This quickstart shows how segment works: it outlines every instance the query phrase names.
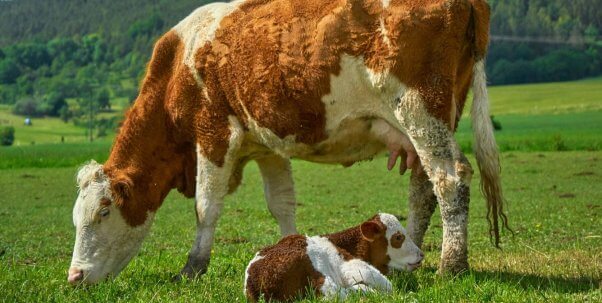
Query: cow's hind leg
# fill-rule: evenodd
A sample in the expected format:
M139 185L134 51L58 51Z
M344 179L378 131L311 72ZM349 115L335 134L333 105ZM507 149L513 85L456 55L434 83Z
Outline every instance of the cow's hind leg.
M420 166L413 170L410 178L409 195L409 213L407 227L408 232L410 237L417 246L421 247L425 233L429 225L432 214L433 214L437 204L437 198L434 193L432 184L422 166Z
M291 170L290 160L276 155L270 156L258 159L256 161L263 177L265 197L270 211L273 216L278 222L281 231L281 235L284 236L297 233L295 225L295 212L296 202L294 190L294 185Z
M201 143L198 145L197 158L197 175L196 198L195 209L197 217L197 232L194 244L189 254L187 263L181 271L181 275L193 278L206 272L209 262L217 222L223 207L223 201L229 190L229 185L236 162L235 157L241 145L243 138L243 130L238 121L231 119L229 125L223 127L229 127L231 133L219 143L214 144L225 144L224 148L225 152L222 163L216 163L204 156L203 149L208 148Z
M433 185L433 190L438 200L443 224L443 239L441 261L439 268L439 273L457 273L468 269L467 252L467 228L470 180L472 175L472 168L459 149L451 131L445 123L431 115L426 109L420 94L416 91L410 90L403 97L396 111L396 116L410 138L416 149L423 167Z

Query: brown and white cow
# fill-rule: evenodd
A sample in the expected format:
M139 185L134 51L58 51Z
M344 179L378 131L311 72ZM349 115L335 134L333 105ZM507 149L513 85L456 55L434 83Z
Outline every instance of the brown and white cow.
M289 158L297 158L317 162L351 164L388 150L390 154L389 169L399 155L402 159L401 170L411 167L408 232L419 246L436 204L439 203L443 224L443 241L440 272L455 272L467 269L467 229L469 190L472 168L460 150L453 136L471 84L474 96L472 111L476 155L482 178L482 188L488 202L488 219L493 221L491 230L498 244L498 217L503 219L498 154L489 117L484 62L488 39L489 10L484 0L247 0L228 3L214 3L199 8L168 32L157 42L136 102L130 110L105 165L90 163L77 174L80 190L74 209L76 240L68 281L94 283L110 275L117 275L136 253L153 220L153 216L170 190L176 188L187 196L196 198L197 236L181 274L191 276L206 272L217 221L223 206L223 198L239 185L245 164L252 159L258 163L265 185L265 195L269 209L279 223L282 235L295 234L295 200Z
M290 235L283 238L276 244L265 248L258 252L250 262L245 272L244 293L253 303L263 298L267 301L282 301L305 295L308 290L314 294L343 299L350 293L358 291L362 292L373 291L392 291L392 285L385 275L392 269L412 271L420 266L424 256L422 252L408 236L406 231L395 216L385 213L381 213L355 227L339 232L323 236L314 236Z

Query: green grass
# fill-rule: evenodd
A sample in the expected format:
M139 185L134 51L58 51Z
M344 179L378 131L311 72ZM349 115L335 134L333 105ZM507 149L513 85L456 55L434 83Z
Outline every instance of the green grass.
M499 147L503 151L551 151L584 150L597 151L602 150L602 111L580 113L546 114L529 116L515 115L503 115L495 118L502 123L503 129L495 133ZM101 162L105 161L110 150L111 141L107 138L93 143L41 144L7 147L0 147L0 169L24 167L59 167L78 166L91 158ZM459 129L456 137L463 150L468 153L472 152L472 140L473 136L468 119L463 119L459 125ZM73 154L68 157L64 157L67 154Z
M525 115L540 114L554 114L574 112L594 111L598 111L602 110L602 77L567 82L496 86L489 87L489 93L492 106L491 111L494 115L519 114Z
M24 125L24 117L15 115L11 113L11 107L6 105L0 105L0 126L9 125L15 127L15 139L14 146L24 146L40 144L50 144L61 143L61 137L64 137L64 142L69 143L85 142L89 139L86 136L86 129L74 126L72 122L66 123L58 118L43 117L41 118L32 118L32 125L28 126ZM113 134L103 138L97 139L95 141L108 142L112 142Z
M245 266L257 250L278 240L279 236L277 225L268 212L263 198L261 180L256 165L250 164L246 169L242 185L234 195L228 197L217 231L213 256L208 274L195 281L170 282L170 278L183 266L195 231L193 203L174 192L167 199L157 215L155 223L139 254L117 279L93 287L73 288L66 284L66 271L69 265L74 237L71 210L76 194L74 178L77 167L0 169L0 301L12 302L99 301L165 302L243 302L242 287ZM426 236L424 248L426 255L425 266L412 274L394 274L391 278L396 290L391 295L373 294L365 298L352 298L353 302L485 302L600 302L602 298L602 215L602 152L556 152L534 153L513 152L503 154L504 184L511 226L517 231L514 237L504 236L503 250L494 249L487 238L484 202L477 189L478 175L473 180L469 230L469 261L473 270L458 277L440 277L435 274L441 243L441 221L436 212ZM299 203L298 212L298 225L300 233L317 234L335 231L354 225L380 211L406 215L408 178L386 171L384 157L345 169L339 166L320 165L297 161L293 163Z
M496 140L501 151L555 151L578 150L602 150L602 110L594 111L573 113L555 114L519 115L512 114L495 116L495 120L501 123L503 129L495 132ZM465 152L470 152L473 135L468 118L463 118L459 125L456 138Z

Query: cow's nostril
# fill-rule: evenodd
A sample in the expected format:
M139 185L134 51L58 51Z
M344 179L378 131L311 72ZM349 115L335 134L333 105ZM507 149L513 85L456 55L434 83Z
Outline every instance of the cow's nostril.
M73 285L76 284L82 280L83 280L83 270L75 268L70 268L68 274L68 282Z
M424 254L421 250L419 253L420 258L423 259L424 258Z

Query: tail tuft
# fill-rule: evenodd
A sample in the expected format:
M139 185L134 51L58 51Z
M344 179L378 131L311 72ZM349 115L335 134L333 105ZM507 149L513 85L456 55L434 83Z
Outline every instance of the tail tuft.
M503 210L504 200L502 192L501 181L500 176L501 170L497 145L495 141L493 128L489 114L489 104L487 92L485 67L483 58L475 63L473 74L473 100L471 112L473 129L475 142L474 146L474 150L481 175L481 182L480 187L487 203L487 219L489 223L489 228L490 238L496 247L499 248L500 239L499 222L501 219L503 227L513 233L509 227L507 217Z

